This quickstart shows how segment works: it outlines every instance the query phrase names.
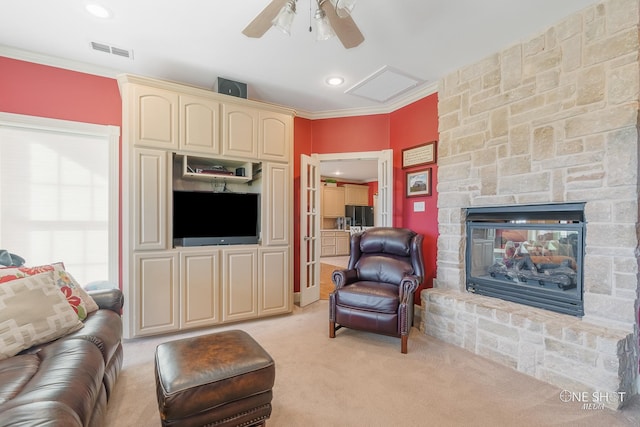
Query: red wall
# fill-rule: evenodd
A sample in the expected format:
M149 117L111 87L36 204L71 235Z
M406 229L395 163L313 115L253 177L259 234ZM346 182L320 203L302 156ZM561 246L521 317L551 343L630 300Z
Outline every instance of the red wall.
M380 115L360 116L317 120L311 121L312 131L311 148L313 153L321 154L368 151L377 151L390 148L389 143L390 119L389 115Z
M374 202L374 197L378 192L378 183L379 182L375 181L374 182L370 182L368 183L369 189L369 206L373 206Z
M122 116L122 101L116 80L12 59L0 56L0 111L10 113L105 125L121 126ZM120 271L119 283L121 286L122 280ZM121 229L119 233L121 240Z
M97 124L121 126L122 114L121 109L122 103L116 79L96 76L7 58L0 56L0 111L12 113L59 119Z
M432 287L436 271L437 241L438 234L437 185L437 164L402 169L402 150L429 142L438 140L438 127L437 94L433 94L396 111L391 114L391 133L390 140L394 155L394 226L409 228L424 235L423 251L426 273L424 282L416 294L415 302L420 303L419 293L421 289ZM406 173L426 169L431 168L431 196L406 198ZM425 202L425 212L413 212L413 206L415 202Z

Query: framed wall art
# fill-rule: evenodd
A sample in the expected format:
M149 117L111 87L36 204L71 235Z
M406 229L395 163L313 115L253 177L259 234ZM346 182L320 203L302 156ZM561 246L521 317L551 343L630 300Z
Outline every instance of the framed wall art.
M406 197L429 196L431 195L431 168L426 169L413 172L406 172Z
M414 147L402 150L402 168L407 168L421 165L425 165L434 163L437 161L436 150L437 141L433 141L431 142Z

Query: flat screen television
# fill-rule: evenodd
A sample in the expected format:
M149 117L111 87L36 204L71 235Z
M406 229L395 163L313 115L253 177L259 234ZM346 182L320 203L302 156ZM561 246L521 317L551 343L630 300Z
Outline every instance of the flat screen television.
M173 195L173 238L174 246L193 246L247 244L256 244L259 240L260 199L259 194L247 193L193 191L182 191L174 190Z

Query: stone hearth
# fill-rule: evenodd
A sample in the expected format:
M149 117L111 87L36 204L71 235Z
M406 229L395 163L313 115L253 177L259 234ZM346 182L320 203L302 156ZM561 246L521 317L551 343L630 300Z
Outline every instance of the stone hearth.
M612 396L604 405L616 408L625 403L614 395L629 398L638 391L638 224L638 110L640 79L638 29L640 3L636 0L607 0L570 16L541 34L452 73L440 82L439 95L438 193L439 225L437 272L434 288L422 291L422 331L577 394L597 392ZM465 292L465 209L472 206L500 206L584 201L586 225L584 268L584 317L578 318Z

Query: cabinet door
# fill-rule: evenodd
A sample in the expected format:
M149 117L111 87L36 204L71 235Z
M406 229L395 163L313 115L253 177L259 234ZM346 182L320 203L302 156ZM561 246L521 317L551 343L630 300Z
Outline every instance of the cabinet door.
M223 322L256 318L258 313L257 294L257 248L241 248L237 249L223 249Z
M133 218L134 250L155 250L168 248L167 239L168 218L167 213L168 186L167 159L169 154L164 151L140 148L135 148L134 153L134 162L133 166L134 184Z
M220 323L220 283L219 250L214 249L205 251L185 252L180 253L180 299L181 303L180 318L181 328L205 326Z
M322 217L332 217L330 218L340 217L345 215L345 193L343 187L330 187L324 186L322 189Z
M234 156L246 158L257 158L258 124L258 113L256 110L232 104L223 104L223 155Z
M332 232L322 231L321 234L321 256L333 256L337 255L336 248L336 232Z
M288 162L291 142L291 128L292 118L288 115L270 112L259 112L259 144L258 142L259 151L258 155L260 159Z
M345 191L345 205L352 205L365 206L369 205L369 187L364 185L344 185Z
M283 164L265 163L263 166L263 177L266 177L264 190L262 200L263 204L262 227L264 244L268 246L277 245L289 245L292 212L290 184L292 180L290 178L290 166Z
M220 132L219 125L219 103L208 99L194 96L180 95L180 136L179 145L181 150L186 150L211 154L219 154L220 150L219 137Z
M134 258L134 281L136 289L135 315L137 319L133 322L136 336L154 334L179 330L179 320L178 316L179 304L178 273L177 254L164 252L152 252L150 253L135 253Z
M291 311L291 302L292 290L289 266L289 247L279 247L277 248L261 248L259 251L259 257L258 298L259 302L258 311L259 315L268 315L284 313Z
M175 92L144 86L134 85L132 90L133 96L133 110L134 144L167 149L178 149L178 96Z
M350 236L348 232L336 232L336 255L349 255L350 251Z

